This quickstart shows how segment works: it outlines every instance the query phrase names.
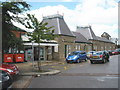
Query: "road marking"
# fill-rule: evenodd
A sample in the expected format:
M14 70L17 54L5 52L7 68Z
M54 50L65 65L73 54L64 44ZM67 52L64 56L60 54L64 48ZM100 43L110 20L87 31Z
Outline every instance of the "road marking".
M101 77L101 76L106 76L106 77L119 77L118 74L106 74L106 73L62 73L63 76L100 76ZM107 76L106 75L107 75ZM108 76L109 75L109 76Z
M79 65L82 66L84 65Z
M53 68L56 66L51 66Z
M67 70L67 67L65 65L64 69Z
M97 80L102 82L106 80L101 79L97 79Z

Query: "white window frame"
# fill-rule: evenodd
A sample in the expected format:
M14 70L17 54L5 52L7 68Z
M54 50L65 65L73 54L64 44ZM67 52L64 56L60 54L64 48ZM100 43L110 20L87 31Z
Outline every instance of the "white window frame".
M58 52L58 46L55 46L54 48L54 52Z
M78 45L76 45L76 51L78 49Z
M80 51L81 47L79 44L79 47L78 45Z

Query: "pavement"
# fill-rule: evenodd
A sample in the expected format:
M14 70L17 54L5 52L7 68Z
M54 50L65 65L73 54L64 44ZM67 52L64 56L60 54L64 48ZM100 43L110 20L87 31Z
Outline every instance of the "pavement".
M17 63L13 63L18 66L19 71L19 75L15 77L14 76L14 81L10 87L11 88L27 88L31 81L34 77L38 77L42 75L54 75L60 73L60 70L50 69L43 69L42 67L52 65L62 64L64 62L52 61L45 61L41 62L41 70L42 71L38 72L37 63L37 62L32 63L34 62L29 62Z

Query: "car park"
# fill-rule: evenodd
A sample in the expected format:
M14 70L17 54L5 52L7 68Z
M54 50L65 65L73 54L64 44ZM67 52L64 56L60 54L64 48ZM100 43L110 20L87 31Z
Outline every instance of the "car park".
M11 76L15 75L19 74L19 71L17 66L13 64L6 64L4 63L0 65L0 69L7 72L11 75L13 75Z
M91 58L90 56L90 61L92 65L94 62L100 62L104 63L108 61L109 61L109 53L106 51L98 51L94 53L93 54Z
M7 87L8 89L11 85L13 81L13 80L10 74L7 72L0 69L0 85L2 86L1 89L2 90L3 89L7 90Z
M78 63L82 61L83 60L87 61L87 56L85 51L76 51L72 52L67 56L66 61L67 63L76 62Z

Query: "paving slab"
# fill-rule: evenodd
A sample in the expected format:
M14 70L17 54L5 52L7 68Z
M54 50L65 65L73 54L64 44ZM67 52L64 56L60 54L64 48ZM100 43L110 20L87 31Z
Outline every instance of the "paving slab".
M22 63L16 63L15 66L16 64L20 72L17 78L13 83L11 86L11 88L27 88L31 81L36 75L37 77L43 75L54 75L60 73L60 70L46 70L46 72L35 72L36 68L35 70L35 66L37 66L36 63L37 65L36 61L33 65L33 62L26 62ZM41 66L52 65L61 64L64 62L42 62ZM34 66L34 70L33 68Z

